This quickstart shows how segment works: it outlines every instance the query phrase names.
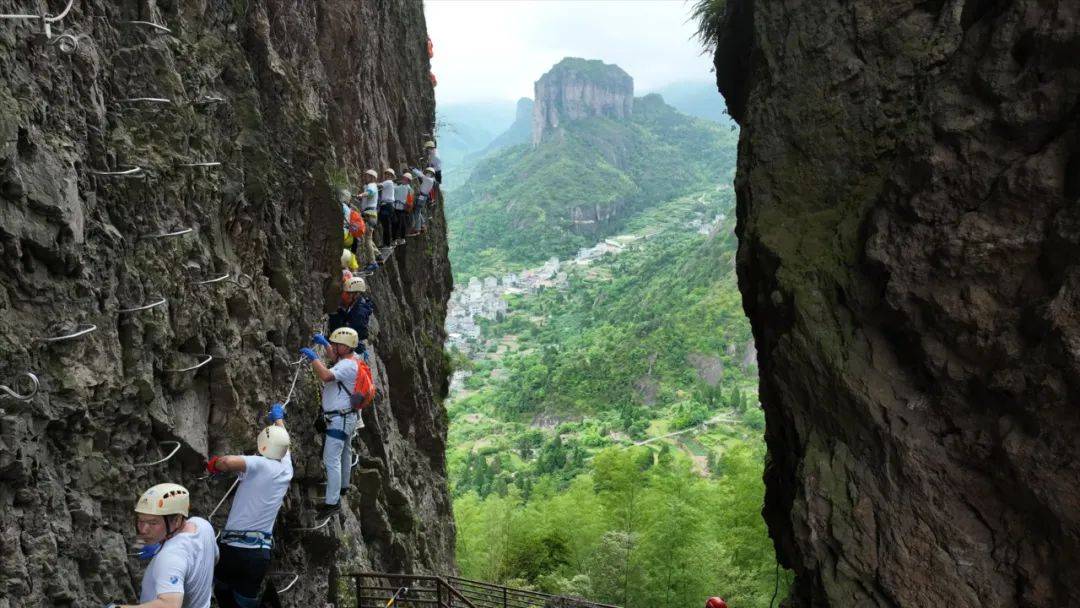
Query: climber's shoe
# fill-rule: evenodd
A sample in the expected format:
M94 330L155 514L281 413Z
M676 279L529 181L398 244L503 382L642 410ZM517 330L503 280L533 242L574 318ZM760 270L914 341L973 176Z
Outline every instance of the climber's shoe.
M336 514L341 511L341 505L340 502L337 504L324 504L316 511L316 519L323 520Z
M366 273L372 273L379 268L379 262L373 262L365 267L361 272Z

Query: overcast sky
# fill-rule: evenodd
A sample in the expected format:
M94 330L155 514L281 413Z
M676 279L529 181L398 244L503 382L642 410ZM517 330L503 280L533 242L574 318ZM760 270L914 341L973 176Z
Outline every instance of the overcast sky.
M575 56L618 64L633 77L637 95L675 82L711 80L711 58L701 54L701 45L693 39L694 25L688 21L691 3L680 0L425 0L427 27L435 48L432 68L438 80L436 93L439 104L533 96L533 82L563 57Z

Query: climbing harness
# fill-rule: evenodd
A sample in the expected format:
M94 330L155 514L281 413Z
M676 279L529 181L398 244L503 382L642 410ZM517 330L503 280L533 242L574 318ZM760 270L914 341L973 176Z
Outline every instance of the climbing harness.
M211 362L215 358L211 355L207 354L193 354L193 356L206 357L206 358L195 365L183 368L173 369L166 369L162 371L176 373L182 373L196 370Z
M10 387L4 385L0 385L0 393L4 393L0 397L6 396L21 401L29 401L35 396L39 389L39 381L36 375L28 371L21 375L29 379L31 387L28 393L20 393Z
M0 19L32 20L37 19L42 20L43 24L44 32L47 38L52 38L52 33L51 28L52 24L61 21L69 13L73 6L75 0L69 0L68 4L59 15L53 16L47 13L43 15L23 14L0 14Z
M143 26L152 28L165 33L172 34L172 31L168 28L162 25L150 21L134 20L130 20L128 21L121 21L118 23L125 25Z
M187 228L174 231L145 235L143 235L139 238L150 239L159 239L180 236L194 232L194 228Z
M76 331L70 334L45 338L39 338L38 341L45 343L52 343L64 341L77 338L93 332L97 330L97 326L92 324L81 324L77 327Z
M236 542L256 548L271 549L273 538L271 533L257 530L231 530L223 529L218 536L219 542Z
M119 309L118 313L122 314L148 310L163 305L167 302L166 298L160 296L160 299L152 303L136 307Z
M106 177L142 177L145 170L142 167L136 166L132 168L118 171L90 170L91 175Z
M136 463L134 467L148 467L163 463L171 459L181 448L181 443L177 441L164 441L159 444L159 446L164 446L170 444L175 446L169 454L163 458L149 463Z

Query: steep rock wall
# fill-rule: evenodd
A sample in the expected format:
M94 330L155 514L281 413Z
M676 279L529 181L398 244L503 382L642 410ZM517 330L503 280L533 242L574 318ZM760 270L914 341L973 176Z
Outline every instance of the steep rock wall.
M624 118L633 112L633 78L616 65L605 64L598 60L586 60L578 58L565 58L539 79L534 85L535 99L533 106L533 143L537 144L552 133L557 132L562 122L597 116Z
M1080 430L1080 114L1080 4L1015 1L772 2L729 0L716 55L718 83L741 130L737 182L740 285L760 353L761 395L767 418L766 517L781 560L797 574L791 602L798 606L1080 606L1080 468L1076 439Z
M364 169L416 159L435 119L420 0L285 2L112 2L79 0L52 33L76 36L80 44L70 55L48 42L34 23L0 20L0 384L10 385L27 368L41 377L41 390L30 402L0 401L0 606L98 606L108 599L135 600L142 568L125 554L134 536L131 509L140 490L167 479L184 483L193 493L195 514L207 515L231 484L198 480L207 454L250 452L262 411L288 393L297 352L334 304L341 231L335 187ZM360 567L396 571L444 571L452 566L453 528L443 460L447 366L442 354L443 319L451 285L442 213L435 209L431 231L400 249L369 284L378 307L372 340L375 371L384 395L355 443L361 454L343 516L322 530L306 532L323 491L320 441L310 429L319 389L306 368L300 376L289 412L297 472L276 528L275 571L303 574L288 603L321 606L334 572ZM45 2L0 0L0 13L44 12ZM96 331L69 341L45 344L36 338L67 334L82 324L96 324ZM160 457L159 442L180 441L180 452L165 464L139 467ZM92 170L145 169L139 178L94 177ZM251 283L196 283L226 274L251 276ZM200 361L201 352L216 356L208 365L189 372L172 372ZM143 312L119 313L161 298L167 304ZM155 240L144 236L191 228L188 234ZM166 97L171 103L123 102L134 97ZM167 32L124 21L148 21L168 26ZM190 162L221 162L219 167L181 167ZM66 3L50 2L54 14ZM224 524L224 507L213 521Z

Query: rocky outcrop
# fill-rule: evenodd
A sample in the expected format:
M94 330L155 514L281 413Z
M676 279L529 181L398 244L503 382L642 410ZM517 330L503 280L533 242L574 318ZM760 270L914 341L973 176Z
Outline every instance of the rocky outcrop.
M588 60L577 58L564 58L534 84L535 95L533 110L533 143L538 144L547 136L558 130L563 122L598 116L621 118L631 115L633 108L633 78L616 65L605 64L598 60Z
M765 514L782 563L796 571L792 606L1075 606L1080 604L1080 472L1076 438L1080 432L1080 179L1080 4L1016 2L772 2L729 0L716 56L718 83L741 130L737 181L740 285L757 343L769 450Z
M334 191L369 166L395 166L417 157L435 121L423 12L420 0L360 3L349 0L234 2L124 3L80 0L46 40L36 23L0 20L0 384L10 385L27 368L41 377L41 391L30 401L0 400L0 606L97 606L111 599L135 600L142 567L126 555L134 535L131 510L140 490L167 479L183 483L193 492L195 514L208 515L230 484L198 480L207 454L251 451L262 411L288 394L297 352L336 301L342 220ZM437 210L428 236L409 241L369 283L378 308L372 341L374 366L383 395L357 439L360 455L345 513L329 527L308 532L322 490L321 443L309 427L319 399L315 380L304 368L289 407L297 474L278 522L274 571L301 573L288 604L322 606L333 574L359 568L423 573L451 569L454 537L443 457L447 421L440 402L448 387L442 325L451 286L443 217ZM46 3L0 0L0 13L26 13ZM163 464L144 466L168 452L165 441L180 442L177 455ZM66 341L43 342L93 325L97 330ZM69 55L55 43L60 33L79 43ZM127 177L95 175L96 171L125 171L142 168ZM123 313L163 299L163 306ZM162 24L166 31L130 20Z

